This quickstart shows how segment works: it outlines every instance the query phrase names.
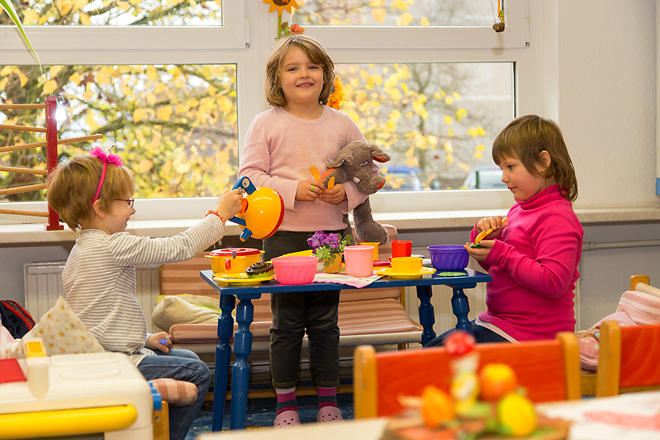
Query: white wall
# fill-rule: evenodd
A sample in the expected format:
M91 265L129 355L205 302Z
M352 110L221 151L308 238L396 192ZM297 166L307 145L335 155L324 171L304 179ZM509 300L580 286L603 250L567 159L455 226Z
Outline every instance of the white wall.
M655 0L631 1L574 1L566 0L558 2L558 91L558 123L562 128L576 167L580 194L577 205L583 207L658 204L655 194L656 65Z
M557 121L562 128L577 171L580 195L575 207L659 206L659 201L654 192L656 171L656 6L654 0L580 0L543 0L543 15L532 19L542 31L540 39L533 39L532 44L544 44L544 60L539 66L544 72L543 80L536 86L544 88L545 100L537 111ZM646 273L660 286L660 247L635 247L626 249L595 250L584 252L581 267L581 298L580 319L582 328L586 328L603 316L614 311L619 297L627 287L629 276L635 273ZM1 297L23 301L23 283L22 266L24 262L65 259L71 242L60 245L40 246L0 246L0 278L2 282ZM585 225L585 242L611 242L635 240L660 239L660 222ZM402 231L401 237L415 240L415 246L465 241L466 230L455 229L444 231Z

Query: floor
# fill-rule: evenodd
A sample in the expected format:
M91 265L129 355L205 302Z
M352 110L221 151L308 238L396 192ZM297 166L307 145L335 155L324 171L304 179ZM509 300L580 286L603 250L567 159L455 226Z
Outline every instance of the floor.
M276 402L275 398L259 398L248 400L246 427L248 429L262 429L268 427L272 427L275 417L275 410ZM194 440L196 436L205 433L211 432L212 414L211 416L212 402L207 402L202 408L202 412L195 420L192 427L185 440ZM300 418L302 423L316 423L317 405L317 397L315 396L301 396L297 398L299 409ZM349 419L353 418L353 395L349 393L338 394L338 405L342 412L344 419ZM225 411L223 423L223 430L228 430L230 422L230 410L228 406Z

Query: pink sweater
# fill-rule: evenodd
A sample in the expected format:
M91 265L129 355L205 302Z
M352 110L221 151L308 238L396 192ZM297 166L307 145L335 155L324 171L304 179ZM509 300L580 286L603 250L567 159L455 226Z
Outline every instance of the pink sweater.
M486 300L487 310L479 316L480 320L492 324L517 340L553 339L559 331L575 331L574 302L574 287L579 275L577 268L582 252L583 230L572 208L572 204L561 196L557 184L545 189L528 200L516 203L508 213L508 223L486 259L481 265L492 277L492 282L488 283ZM472 242L479 231L475 228L471 233Z
M248 130L245 142L241 151L238 177L248 176L256 187L267 187L278 191L284 200L285 211L280 230L293 231L341 230L346 227L342 220L343 216L365 200L366 196L358 191L353 181L342 183L347 195L347 200L337 205L318 200L311 202L294 200L299 180L313 180L309 170L309 165L316 165L322 175L326 170L325 164L337 157L339 150L352 141L364 141L364 137L356 124L347 114L324 106L322 116L313 120L301 119L290 114L280 107L273 108L257 115Z

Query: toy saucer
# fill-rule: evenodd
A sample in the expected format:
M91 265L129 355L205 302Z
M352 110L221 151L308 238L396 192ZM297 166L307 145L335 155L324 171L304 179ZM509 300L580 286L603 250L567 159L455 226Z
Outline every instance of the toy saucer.
M213 279L214 281L218 281L239 286L242 285L255 285L275 279L273 274L267 277L254 278L250 278L244 273L237 273L239 274L222 275L214 276Z
M373 266L376 267L388 267L391 265L390 261L382 260L374 260L373 262Z
M404 273L398 272L394 272L391 267L389 268L381 269L376 272L379 276L380 275L388 276L393 279L408 279L421 278L422 276L432 274L437 271L433 268L423 268L418 272Z

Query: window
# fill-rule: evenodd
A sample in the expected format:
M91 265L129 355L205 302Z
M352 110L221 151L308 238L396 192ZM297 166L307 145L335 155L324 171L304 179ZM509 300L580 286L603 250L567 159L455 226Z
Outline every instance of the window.
M264 65L277 37L277 14L260 1L225 0L193 4L209 11L207 15L143 21L129 25L119 12L112 23L87 22L82 18L95 2L89 2L73 14L71 23L40 25L39 19L25 14L28 7L42 15L49 4L41 0L22 2L24 21L37 20L25 28L44 65L42 73L14 31L0 33L0 80L27 90L41 90L41 96L15 95L10 99L28 102L43 98L49 92L57 95L66 106L62 138L105 129L104 144L113 143L130 151L131 166L142 173L144 188L151 183L152 171L158 172L151 189L137 195L157 200L136 200L137 218L186 218L204 199L181 199L190 196L214 197L235 178L236 152L254 115L268 107L263 95ZM387 0L368 2L353 0L308 0L291 16L284 14L282 20L300 24L329 50L348 96L341 108L355 118L369 139L390 149L393 160L383 165L383 172L393 168L388 190L372 196L373 210L404 211L466 208L487 207L494 197L464 196L464 191L437 191L461 188L472 170L491 165L490 146L495 135L515 114L530 112L539 101L533 79L538 70L533 62L536 47L530 45L529 18L540 9L528 0L506 1L506 31L498 34L491 27L496 18L491 2ZM148 14L165 4L137 2L140 14ZM376 7L342 15L347 19L340 23L337 8ZM131 7L136 2L109 2L114 8ZM6 87L0 87L0 103L9 99ZM105 88L94 89L100 79L108 79ZM1 113L0 119L10 120L13 116ZM329 17L318 11L335 11ZM32 87L20 86L27 79ZM179 141L187 136L185 148ZM0 24L7 23L3 13Z

